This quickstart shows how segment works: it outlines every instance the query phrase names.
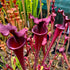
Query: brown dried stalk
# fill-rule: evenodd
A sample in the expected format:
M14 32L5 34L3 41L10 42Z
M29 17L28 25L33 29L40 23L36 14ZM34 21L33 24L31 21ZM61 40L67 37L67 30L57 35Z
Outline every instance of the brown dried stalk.
M47 4L47 16L49 16L50 12L50 0L46 0Z
M42 4L41 0L40 1L40 7L41 17L42 19Z
M24 15L25 22L24 20L25 23L25 26L27 26L26 16L25 9L24 0L22 0L23 9Z
M25 13L21 12L22 18L22 24L23 26L21 27L24 27L24 22L25 24L24 19L24 14Z
M4 25L5 23L5 19L4 14L5 13L1 12L1 16L3 23Z

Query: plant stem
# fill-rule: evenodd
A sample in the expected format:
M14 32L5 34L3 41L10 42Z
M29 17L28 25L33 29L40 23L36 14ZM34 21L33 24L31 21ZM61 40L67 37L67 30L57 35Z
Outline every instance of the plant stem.
M62 31L59 36L57 43L56 49L55 50L55 54L60 40L60 38L61 36L63 31Z
M12 0L8 0L10 1L10 6L12 9Z
M1 16L4 24L5 24L5 19L4 14L5 13L1 12Z
M27 26L26 16L25 9L24 0L22 0L22 3L24 15L25 22L24 20L25 23L25 26Z
M22 24L23 26L21 27L24 27L24 14L25 13L21 12L22 18Z
M70 21L69 23L69 37L67 46L66 51L66 55L69 47L70 39Z
M50 8L50 0L46 0L47 4L47 16L49 16L50 12L49 14Z
M41 0L40 1L40 5L41 17L42 19L42 4Z
M67 58L66 54L63 52L62 54L69 68L70 68L70 65Z
M36 68L38 61L38 52L36 50L35 58L34 69L35 70L36 70Z

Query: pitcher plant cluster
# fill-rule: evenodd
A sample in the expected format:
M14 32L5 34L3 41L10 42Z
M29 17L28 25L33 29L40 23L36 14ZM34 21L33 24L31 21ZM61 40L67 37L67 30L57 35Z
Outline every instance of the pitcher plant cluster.
M0 55L1 57L5 65L6 66L0 66L2 68L5 70L9 69L12 70L16 70L17 66L20 70L51 70L52 67L54 69L52 70L58 69L58 65L57 67L60 58L63 66L63 70L65 70L64 64L65 62L67 66L67 70L70 70L70 51L67 50L70 49L69 45L70 41L70 19L65 15L64 10L58 9L58 11L57 12L61 14L63 17L63 23L61 24L54 24L55 22L55 18L57 15L55 11L55 9L58 7L55 7L55 0L47 0L47 18L43 18L42 15L42 4L41 0L40 1L40 9L38 14L37 16L37 12L38 0L34 1L35 0L10 0L8 1L4 0L0 0L0 32L1 37L0 42L0 46L1 48L5 53L8 58L8 54L6 50L7 46L10 50L8 51L12 50L11 53L11 57L10 61L11 65L7 64L6 60L5 62L4 59L4 58L1 53ZM50 4L52 9L50 14L49 10L49 9ZM68 28L69 26L69 35L66 34ZM16 57L15 56L13 57L12 51L15 53ZM38 15L40 15L40 16L38 19ZM50 51L53 49L53 52ZM35 12L34 10L33 8L35 8ZM61 43L60 45L59 47L59 43ZM36 4L36 9L35 7ZM28 4L29 2L29 6ZM52 2L52 6L51 4ZM67 43L67 47L66 45ZM54 57L51 57L52 56Z

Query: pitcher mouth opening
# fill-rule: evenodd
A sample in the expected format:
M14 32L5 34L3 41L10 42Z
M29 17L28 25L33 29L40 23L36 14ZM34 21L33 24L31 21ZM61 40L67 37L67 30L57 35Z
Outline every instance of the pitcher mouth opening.
M42 27L42 28L43 29L39 30L36 24L32 29L32 32L37 35L43 35L47 34L48 31L47 28ZM40 32L39 33L39 31L40 31Z
M64 30L66 28L64 26L60 24L56 24L55 26L59 29Z
M26 41L24 37L22 37L19 39L20 43L19 45L18 41L17 43L14 37L13 36L11 37L7 40L7 44L8 48L12 50L16 50L24 46L25 42Z

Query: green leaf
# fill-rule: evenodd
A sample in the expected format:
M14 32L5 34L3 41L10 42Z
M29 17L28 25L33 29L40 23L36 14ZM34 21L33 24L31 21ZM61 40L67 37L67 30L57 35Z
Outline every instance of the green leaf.
M16 59L16 66L21 70L22 70L21 64L20 63L17 57L15 57Z
M6 62L2 54L0 54L1 57L4 64L5 63L6 65Z
M11 63L13 70L15 70L15 68L13 62L14 61L12 57L11 59Z

